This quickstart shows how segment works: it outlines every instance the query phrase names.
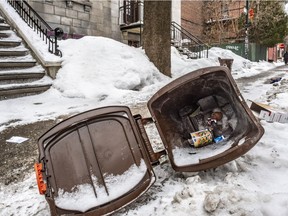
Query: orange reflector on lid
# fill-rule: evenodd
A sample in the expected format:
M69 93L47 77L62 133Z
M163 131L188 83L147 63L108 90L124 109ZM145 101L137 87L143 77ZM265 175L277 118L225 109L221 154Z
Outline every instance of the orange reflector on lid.
M37 183L40 195L41 194L45 194L47 187L47 186L44 181L43 179L42 170L42 163L36 163L35 162L34 167L36 174Z

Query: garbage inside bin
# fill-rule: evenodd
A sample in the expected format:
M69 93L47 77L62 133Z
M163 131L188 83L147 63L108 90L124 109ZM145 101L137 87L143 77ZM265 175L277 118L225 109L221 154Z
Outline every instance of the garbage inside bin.
M118 106L104 107L82 113L68 119L56 125L38 139L39 154L38 163L35 167L40 192L45 195L51 211L51 215L103 215L112 213L132 202L148 190L155 180L155 176L152 166L158 164L162 156L167 155L174 170L178 171L193 172L216 167L235 159L244 154L256 144L263 134L264 130L244 101L227 67L211 67L195 71L178 78L161 89L149 100L148 107L165 148L164 151L154 152L143 125L144 121L140 115L133 116L129 108L124 106Z
M192 133L190 133L190 138L188 140L190 145L197 148L198 147L204 146L209 144L213 142L213 135L211 131L206 129L206 130L197 131Z

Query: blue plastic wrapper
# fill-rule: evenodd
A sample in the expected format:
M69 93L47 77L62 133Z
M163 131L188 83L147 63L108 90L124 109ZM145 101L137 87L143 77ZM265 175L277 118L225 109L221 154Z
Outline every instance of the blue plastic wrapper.
M215 138L214 137L214 142L217 143L223 140L224 140L224 136L222 135L223 136L219 136Z

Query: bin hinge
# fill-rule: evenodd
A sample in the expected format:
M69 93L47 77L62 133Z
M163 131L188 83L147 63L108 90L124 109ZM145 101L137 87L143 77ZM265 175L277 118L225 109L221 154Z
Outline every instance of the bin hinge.
M142 118L140 114L134 116L135 119L138 127L140 131L141 136L144 143L144 146L148 154L148 156L152 165L156 165L159 164L159 160L162 155L166 154L166 151L164 150L155 153L152 147L147 134L145 130L144 125L148 123L153 122L153 119L151 118Z
M166 154L162 154L159 158L159 163L160 165L165 163L169 161L168 155L165 153Z

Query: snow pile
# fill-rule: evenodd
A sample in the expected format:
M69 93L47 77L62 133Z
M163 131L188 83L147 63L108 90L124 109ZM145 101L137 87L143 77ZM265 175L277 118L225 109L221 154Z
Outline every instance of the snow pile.
M268 104L276 108L277 108L288 111L288 75L286 71L286 73L282 78L282 80L278 83L275 85L273 85L273 88L267 91L266 94L267 99L266 102L270 103Z
M204 67L215 66L219 66L219 62L218 59L215 59L210 57L210 51L209 52L209 57L207 58L203 58L195 60L191 59L187 59L187 57L180 54L176 48L175 47L171 47L171 58L172 66L171 64L172 73L172 77L175 78L176 78L185 74ZM214 52L212 51L211 51L212 54Z
M100 101L106 99L107 97L116 99L120 98L130 90L135 91L139 91L144 87L160 81L164 79L164 75L161 75L157 69L149 60L142 50L131 47L111 39L100 37L91 37L87 36L77 40L72 39L61 42L61 48L63 51L63 60L62 67L59 71L53 86L60 91L64 96L71 97L93 98Z
M189 59L179 54L175 47L171 47L172 71L172 79L161 74L155 66L149 60L141 48L130 47L114 40L102 37L93 37L87 36L77 40L71 40L61 41L60 47L63 52L63 60L62 67L57 74L57 78L54 82L54 88L61 92L64 97L73 98L94 99L99 102L112 103L128 103L132 101L136 103L140 101L146 101L160 88L172 80L200 68L212 66L219 66L219 62L218 58L233 58L232 75L236 78L255 75L265 70L275 67L275 64L264 62L254 63L239 56L228 50L213 47L209 51L209 57L195 60Z
M256 75L266 70L269 70L283 63L270 63L265 61L253 62L235 54L232 51L216 47L210 48L208 52L208 58L197 59L197 60L188 59L184 56L180 55L176 48L172 46L171 50L171 54L173 64L172 65L172 69L173 77L178 77L194 70L199 69L204 67L215 66L219 66L220 64L218 58L225 59L233 59L232 70L232 74L235 79L243 77L247 77L251 76Z

